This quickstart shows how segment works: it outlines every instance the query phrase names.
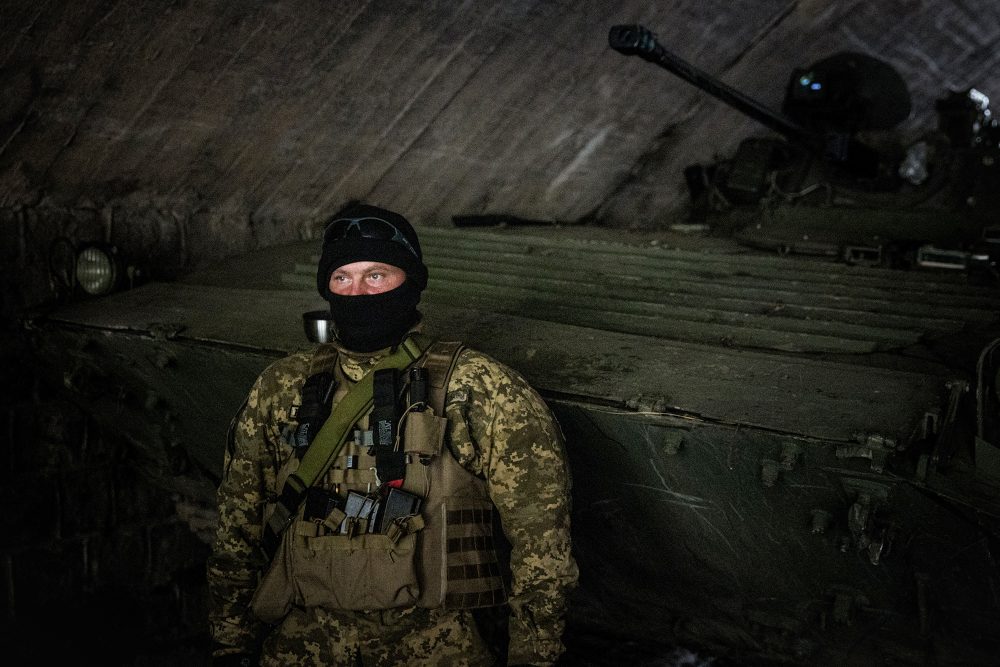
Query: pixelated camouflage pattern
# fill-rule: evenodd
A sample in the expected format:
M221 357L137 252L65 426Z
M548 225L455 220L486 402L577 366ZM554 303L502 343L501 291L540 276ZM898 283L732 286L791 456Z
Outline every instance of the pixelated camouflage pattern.
M481 353L466 348L459 357L446 394L447 444L464 469L485 479L512 549L508 664L550 664L561 655L567 593L577 582L578 572L570 551L570 480L562 436L546 404L519 374ZM222 646L252 651L266 629L253 619L248 607L264 563L258 552L265 503L277 494L276 475L293 450L290 444L302 385L310 370L311 353L288 356L267 368L256 381L234 426L224 463L224 477L218 491L220 517L216 540L207 570L211 597L210 621L213 638ZM275 665L360 664L489 664L493 661L475 630L470 611L411 609L362 613L314 609L293 611L265 640L262 664ZM340 361L343 374L356 381L385 355L357 355L341 351ZM330 354L329 346L320 346L319 354Z
M478 635L471 612L433 610L411 607L410 608L368 612L350 612L326 610L319 608L293 609L280 628L265 640L261 664L266 667L321 665L399 665L432 667L487 666L495 663L495 657Z

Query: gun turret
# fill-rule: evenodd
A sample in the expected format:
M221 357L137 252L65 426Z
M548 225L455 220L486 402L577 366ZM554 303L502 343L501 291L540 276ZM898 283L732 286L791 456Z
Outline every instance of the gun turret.
M739 91L716 79L670 52L659 44L654 33L639 25L615 25L609 31L609 46L625 55L635 55L662 67L784 136L817 151L823 148L822 138L786 117L773 111Z
M862 54L840 54L837 58L828 60L841 66L838 72L840 85L835 99L822 89L822 83L808 78L809 70L796 70L785 107L798 111L802 118L811 121L808 126L773 110L688 63L659 44L654 33L640 25L615 25L609 31L609 45L624 55L635 55L664 68L780 134L814 154L860 177L873 177L878 173L879 157L876 151L856 140L853 135L854 130L876 128L873 114L866 112L872 101L871 96L858 94L857 90L868 91L857 83L860 78L854 70L859 62L866 68L877 71L881 80L892 79L894 96L890 103L880 104L877 122L884 126L888 115L890 122L910 114L909 98L903 83L903 101L898 100L901 81L888 65ZM804 86L821 101L802 99L800 85ZM824 106L826 100L832 101Z

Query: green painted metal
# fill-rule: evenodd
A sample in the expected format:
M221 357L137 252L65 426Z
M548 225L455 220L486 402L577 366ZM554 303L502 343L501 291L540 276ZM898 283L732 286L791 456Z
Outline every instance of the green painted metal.
M991 631L1000 619L1000 580L992 552L1000 523L999 480L976 465L966 402L976 386L976 354L997 337L1000 295L952 273L902 272L718 248L668 247L630 240L582 238L576 229L486 231L428 227L419 231L432 276L422 304L425 331L461 339L521 371L552 405L566 433L574 482L574 534L582 579L570 616L570 654L582 658L595 638L689 644L711 653L795 664L988 664L1000 647ZM278 356L307 346L300 315L323 307L311 275L315 246L306 242L236 258L173 283L155 283L104 298L69 305L32 322L32 335L49 368L95 413L141 446L158 478L210 503L230 422L258 371ZM980 460L997 446L988 433L979 438Z

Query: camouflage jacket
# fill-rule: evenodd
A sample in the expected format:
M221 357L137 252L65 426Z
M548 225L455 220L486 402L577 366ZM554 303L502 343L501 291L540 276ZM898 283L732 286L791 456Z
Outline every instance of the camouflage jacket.
M445 413L448 418L447 445L464 469L485 479L490 496L499 513L507 540L511 543L511 566L509 663L549 664L561 655L567 593L577 582L578 572L570 550L570 479L561 432L545 403L518 373L481 353L465 348L459 357L447 388ZM211 597L210 620L213 639L222 646L247 650L256 645L262 630L248 606L264 565L259 555L264 503L281 490L276 488L277 472L293 451L285 435L309 368L312 352L295 354L273 363L259 376L236 420L224 463L224 475L218 491L219 526L207 573ZM341 351L339 362L345 375L356 382L384 355L357 355Z

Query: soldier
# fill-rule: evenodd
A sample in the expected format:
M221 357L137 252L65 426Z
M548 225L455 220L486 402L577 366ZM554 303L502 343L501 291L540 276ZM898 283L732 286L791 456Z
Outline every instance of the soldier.
M374 206L352 204L326 225L316 287L329 303L336 337L332 342L275 362L260 375L232 427L218 496L220 521L208 567L214 664L305 665L552 665L561 655L567 596L579 577L570 547L570 481L561 432L547 406L519 374L484 354L458 344L432 341L421 332L418 303L428 277L415 231L402 215ZM507 630L492 634L489 618L503 618ZM496 647L488 639L495 634L506 639Z

